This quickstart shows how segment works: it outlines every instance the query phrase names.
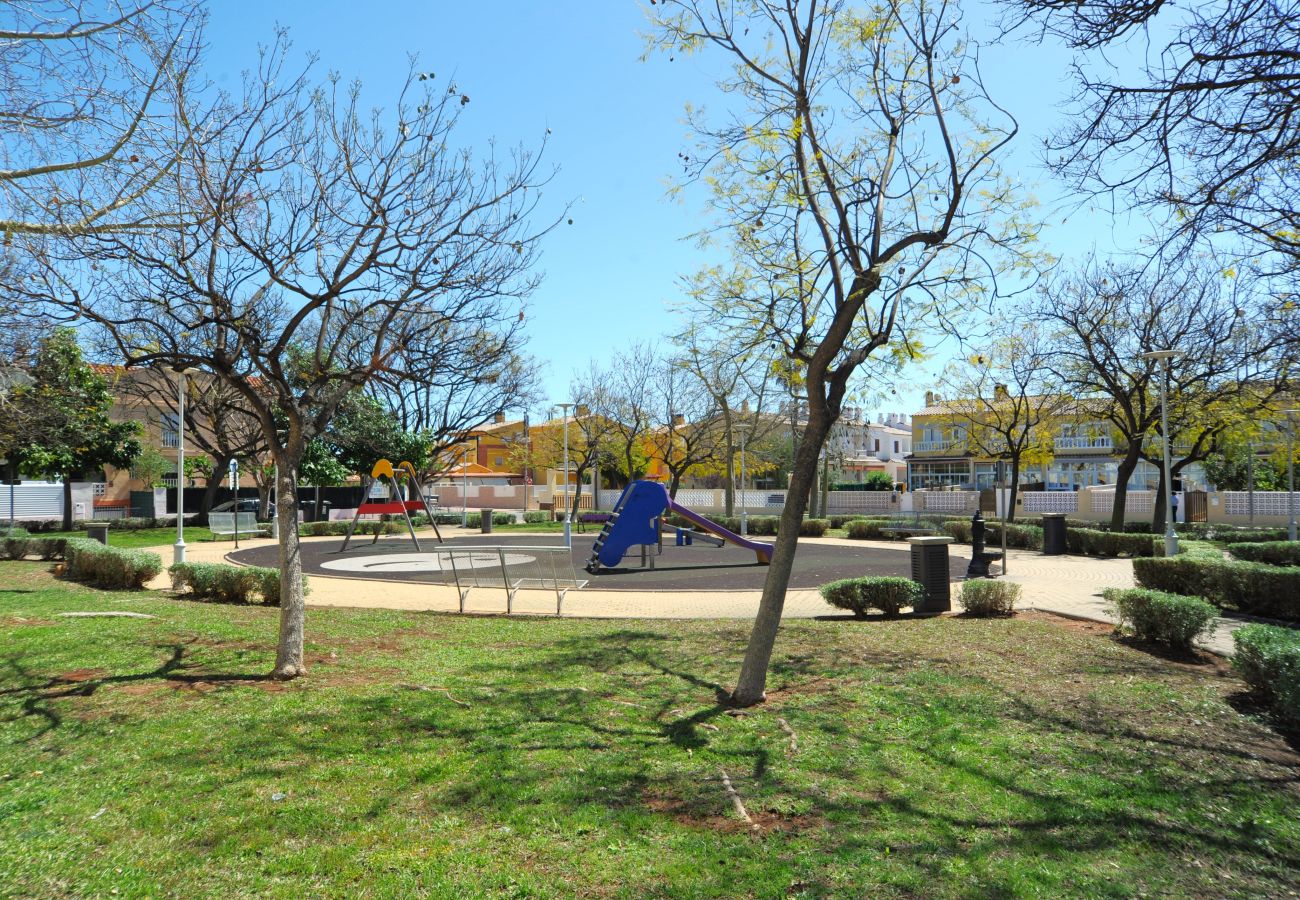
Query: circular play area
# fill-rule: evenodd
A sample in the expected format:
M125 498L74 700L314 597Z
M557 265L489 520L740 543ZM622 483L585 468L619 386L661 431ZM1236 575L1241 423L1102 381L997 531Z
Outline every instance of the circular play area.
M455 550L455 564L462 572L505 568L522 573L541 564L551 565L563 542L555 535L523 534L466 535L448 538L442 545L430 534L421 536L421 551L417 553L408 536L391 536L372 542L370 537L352 541L347 551L341 551L342 537L301 542L302 565L307 575L439 584L451 581L449 550ZM696 591L761 590L769 567L756 562L755 552L729 544L717 547L698 542L690 546L676 546L666 537L661 554L647 553L645 568L639 551L628 553L617 568L601 568L593 575L584 571L596 536L575 534L569 556L575 573L588 581L587 589L638 591ZM807 540L801 541L790 581L791 589L812 589L835 579L874 575L910 576L910 552L906 543L895 549ZM277 567L278 546L268 545L234 551L229 558L241 564ZM964 575L968 561L954 545L950 565L953 581Z

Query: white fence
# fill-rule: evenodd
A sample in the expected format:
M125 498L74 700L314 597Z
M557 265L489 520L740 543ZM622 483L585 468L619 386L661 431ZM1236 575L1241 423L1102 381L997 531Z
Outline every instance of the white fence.
M1130 518L1153 515L1154 510L1154 503L1156 492L1147 490L1129 490L1127 494L1125 505L1125 518ZM1089 491L1091 496L1090 511L1095 514L1104 514L1109 515L1113 509L1116 491L1112 488L1104 490L1093 489Z
M1289 516L1293 508L1300 515L1300 492L1290 495L1286 492L1274 492L1256 491L1253 495L1253 514L1260 517L1280 517ZM1224 514L1230 516L1249 516L1251 512L1251 493L1244 491L1221 492ZM1292 497L1291 506L1288 506L1288 497Z
M1022 493L1023 503L1023 511L1028 514L1059 513L1072 514L1078 512L1078 494L1072 491L1068 492L1060 491L1031 491ZM1111 500L1113 502L1113 494Z
M978 508L980 493L976 491L916 491L912 496L914 507L917 511L963 514L972 513Z
M13 484L13 519L51 519L61 517L63 508L63 486L58 484ZM10 503L10 485L0 483L0 519L8 520L11 516Z

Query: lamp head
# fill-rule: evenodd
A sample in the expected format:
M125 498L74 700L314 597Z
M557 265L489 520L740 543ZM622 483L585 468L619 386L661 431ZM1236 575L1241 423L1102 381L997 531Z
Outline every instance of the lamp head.
M1147 360L1168 360L1183 355L1183 351L1175 349L1166 349L1164 350L1155 350L1141 354L1141 358Z

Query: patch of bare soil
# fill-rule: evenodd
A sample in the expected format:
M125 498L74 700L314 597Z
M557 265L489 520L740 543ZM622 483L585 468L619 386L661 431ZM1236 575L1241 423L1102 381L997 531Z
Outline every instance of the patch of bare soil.
M678 823L687 827L724 833L753 833L753 827L738 816L721 814L712 809L706 809L700 799L689 801L659 792L647 790L643 795L642 800L646 808L654 812L671 817ZM758 825L759 833L777 832L792 833L823 829L825 825L824 817L814 815L788 815L770 811L749 809L748 813L754 825ZM719 805L726 802L720 790Z

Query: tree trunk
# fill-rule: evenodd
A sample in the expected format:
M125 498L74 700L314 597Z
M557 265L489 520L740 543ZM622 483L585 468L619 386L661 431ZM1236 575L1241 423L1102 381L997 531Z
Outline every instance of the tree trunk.
M570 522L576 522L580 501L583 475L585 474L585 469L581 467L574 469L573 475L576 475L576 485L570 485L569 492L570 503L569 518ZM593 509L597 504L597 498L593 497Z
M681 474L680 472L670 470L670 476L669 491L670 499L675 499L680 486Z
M787 500L781 515L774 551L737 685L731 699L742 707L764 701L766 676L782 616L785 597L797 548L799 529L818 470L820 449L829 428L829 418L824 411L816 415L810 410L809 422L796 453Z
M228 455L214 457L212 471L207 479L204 494L202 498L199 513L202 517L206 515L213 505L217 490L221 487L223 479L219 473L227 472L232 457Z
M71 474L65 474L63 478L63 509L62 530L66 532L71 531L73 527L72 488ZM89 517L93 519L93 506L89 513Z
M827 515L830 486L829 477L829 454L823 458L822 466L821 483L820 502L818 506L817 517L824 519Z
M271 676L277 679L288 680L305 674L304 649L305 603L300 546L296 474L300 458L287 454L280 461L279 481L277 485L277 515L279 519L280 575L280 626L275 667Z
M1128 451L1120 462L1117 471L1117 480L1111 522L1111 531L1122 532L1124 527L1126 500L1129 480L1136 468L1140 457L1140 435L1136 443L1131 441Z

